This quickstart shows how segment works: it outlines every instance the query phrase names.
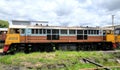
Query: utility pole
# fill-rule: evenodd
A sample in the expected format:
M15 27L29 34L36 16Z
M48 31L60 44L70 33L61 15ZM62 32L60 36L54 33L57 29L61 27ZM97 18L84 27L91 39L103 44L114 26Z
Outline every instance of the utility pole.
M116 42L115 31L114 19L114 16L116 15L112 15L112 22L113 32L114 38L114 42Z
M112 15L112 21L113 33L114 34L115 27L114 24L114 16L116 15Z

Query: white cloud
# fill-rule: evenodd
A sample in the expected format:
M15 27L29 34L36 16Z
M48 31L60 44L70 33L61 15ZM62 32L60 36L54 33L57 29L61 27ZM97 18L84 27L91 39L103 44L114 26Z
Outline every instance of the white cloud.
M36 0L32 1L28 0L1 0L0 5L0 19L11 20L44 20L49 21L51 25L56 25L73 26L80 26L84 25L95 26L101 26L110 25L111 23L111 15L114 14L115 16L115 22L117 25L120 21L118 19L120 18L120 14L119 5L120 1L118 0L85 0Z

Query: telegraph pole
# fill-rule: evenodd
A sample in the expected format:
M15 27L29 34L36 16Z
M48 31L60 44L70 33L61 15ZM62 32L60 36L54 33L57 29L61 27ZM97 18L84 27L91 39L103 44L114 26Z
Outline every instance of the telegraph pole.
M112 22L113 32L114 38L114 42L116 42L115 31L114 19L114 16L116 15L112 15Z
M114 34L115 27L114 24L114 16L116 15L112 15L112 21L113 33Z

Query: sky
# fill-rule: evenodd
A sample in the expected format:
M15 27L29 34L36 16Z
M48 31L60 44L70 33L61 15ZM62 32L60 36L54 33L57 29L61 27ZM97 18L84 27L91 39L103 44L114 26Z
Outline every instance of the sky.
M0 0L0 19L3 20L9 20L7 21L16 20L21 20L38 21L48 21L50 25L61 26L104 26L111 25L112 23L112 15L115 15L114 20L114 24L116 25L120 24L120 0Z

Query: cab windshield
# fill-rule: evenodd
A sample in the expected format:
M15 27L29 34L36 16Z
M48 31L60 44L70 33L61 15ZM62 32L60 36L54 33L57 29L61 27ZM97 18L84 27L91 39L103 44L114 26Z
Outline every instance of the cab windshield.
M24 34L25 33L25 29L10 29L10 32L8 33L13 34Z

